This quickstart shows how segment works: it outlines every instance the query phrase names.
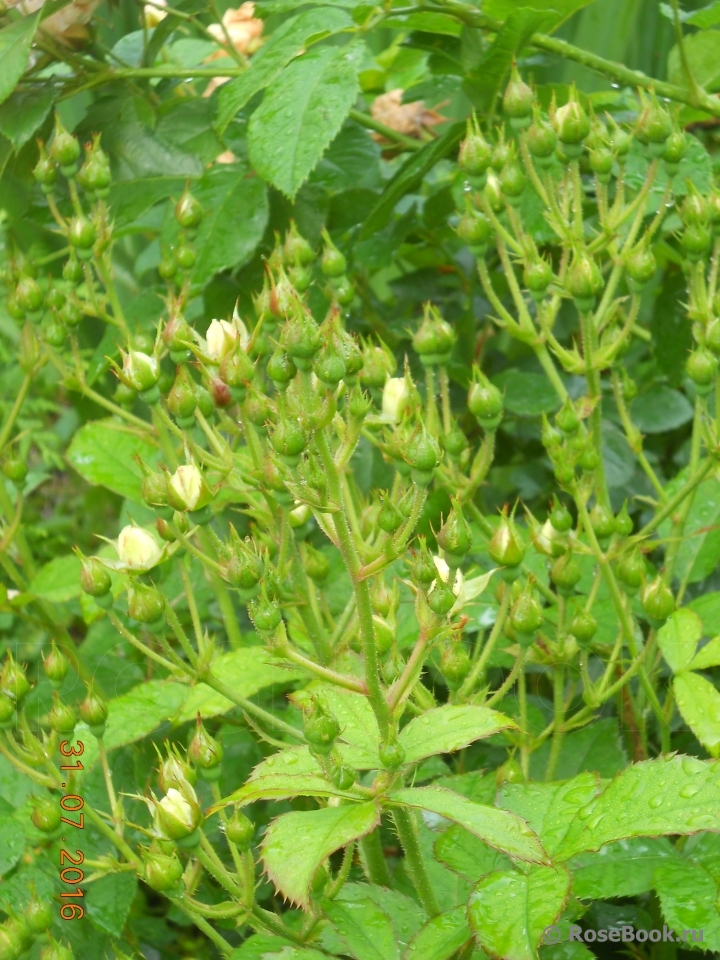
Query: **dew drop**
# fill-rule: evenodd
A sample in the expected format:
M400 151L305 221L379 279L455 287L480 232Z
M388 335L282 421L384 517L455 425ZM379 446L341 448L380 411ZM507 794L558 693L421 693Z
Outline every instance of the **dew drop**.
M661 795L657 795L649 799L649 805L652 809L656 809L660 807L664 802L665 797Z
M692 785L686 785L680 789L679 793L680 797L688 799L696 795L699 791L699 787Z
M592 814L595 808L595 803L590 803L581 808L578 812L579 819L583 820L587 820Z

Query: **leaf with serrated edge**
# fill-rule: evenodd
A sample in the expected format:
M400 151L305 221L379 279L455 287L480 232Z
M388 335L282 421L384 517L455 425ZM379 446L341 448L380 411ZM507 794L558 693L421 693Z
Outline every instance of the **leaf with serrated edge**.
M412 762L441 753L449 753L464 748L474 741L491 735L501 730L517 726L513 720L500 713L483 706L463 705L446 705L429 711L414 719L402 730L399 740L405 751L406 762Z
M635 836L687 835L703 830L720 832L720 765L688 756L677 755L641 762L630 766L617 775L598 797L579 810L555 856L555 861L563 861L583 851L597 850L606 843Z
M720 636L716 636L698 651L687 667L691 670L702 670L711 668L720 665Z
M308 906L308 893L313 876L320 865L335 851L370 832L380 823L380 808L375 801L305 812L294 811L283 815L271 822L262 843L262 858L267 874L280 893L293 903Z
M704 950L720 951L720 914L717 907L718 887L716 881L702 865L677 858L663 864L654 871L654 882L660 901L664 918L670 928L680 932L684 930L703 931L702 943L696 943ZM688 940L692 943L692 935L687 933Z
M586 772L570 780L560 783L505 783L498 794L497 806L511 812L524 819L535 832L550 855L559 847L575 815L600 792L600 778L592 773Z
M426 787L402 789L392 793L389 799L394 802L419 809L433 812L457 823L495 848L514 858L536 863L547 862L547 856L537 837L524 820L508 812L473 802L458 794L443 788L430 786Z
M486 843L470 833L458 824L454 824L440 835L433 846L436 859L453 871L472 883L476 883L483 876L492 872L512 869L512 863L505 855L490 847Z
M673 681L673 690L677 707L681 715L702 745L715 757L720 751L720 693L712 683L700 674L689 672L685 672L676 676Z
M358 960L399 960L399 950L391 920L387 913L379 906L369 899L328 901L323 904L323 910L348 948L349 952Z
M471 895L468 907L468 916L478 942L490 955L508 960L535 960L544 929L555 922L562 911L570 891L570 875L564 867L532 866L526 875L508 872L493 873L482 879Z
M10 95L25 71L28 65L31 44L40 18L40 11L33 15L16 20L0 30L0 103L4 102Z
M686 608L682 608L674 612L657 632L657 643L666 661L674 673L687 669L695 653L698 642L702 635L702 623L699 616L693 611Z
M668 860L680 856L667 838L633 838L606 845L597 852L580 854L567 863L573 877L573 896L585 900L635 896L652 891L654 870Z
M466 907L463 905L432 918L413 938L403 956L403 960L450 960L472 937L472 932L468 924Z
M289 65L267 90L262 103L252 116L248 129L248 147L253 166L260 175L292 199L342 126L359 92L358 74L363 48L362 43L344 47L325 46L312 49Z

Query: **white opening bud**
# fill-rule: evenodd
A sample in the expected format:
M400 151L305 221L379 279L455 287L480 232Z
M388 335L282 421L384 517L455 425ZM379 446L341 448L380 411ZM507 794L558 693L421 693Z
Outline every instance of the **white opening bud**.
M117 553L122 566L131 570L148 570L155 566L162 558L164 552L150 533L141 528L133 526L127 526L120 532L117 542Z
M382 404L382 411L384 416L392 422L397 422L400 418L410 398L408 387L405 377L390 378L386 381L383 389Z

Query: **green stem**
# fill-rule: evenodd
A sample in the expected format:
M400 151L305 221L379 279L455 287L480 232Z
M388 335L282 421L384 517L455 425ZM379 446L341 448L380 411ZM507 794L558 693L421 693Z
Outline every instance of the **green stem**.
M353 109L349 113L350 118L365 127L379 133L387 139L403 147L407 150L414 151L421 149L424 144L417 140L407 136L387 126L369 115Z
M556 664L554 668L553 681L554 707L554 721L553 734L549 757L544 780L551 782L554 778L560 756L564 732L563 727L565 712L565 672L563 664Z
M4 449L13 427L21 408L33 379L31 375L26 373L24 377L12 408L0 432L0 452Z
M377 829L359 841L359 855L365 874L371 883L389 888L392 884L380 840L380 830Z
M486 665L502 633L512 597L511 590L507 587L504 593L495 623L480 656L473 666L458 692L458 699L464 699L470 696L478 681L482 679Z
M441 911L427 871L419 841L417 827L413 813L407 809L397 808L392 811L393 820L403 849L409 874L425 912L429 918L437 916Z

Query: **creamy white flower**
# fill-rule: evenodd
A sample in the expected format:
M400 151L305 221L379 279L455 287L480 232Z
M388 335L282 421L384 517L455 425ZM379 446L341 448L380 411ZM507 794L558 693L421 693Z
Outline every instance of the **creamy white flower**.
M397 422L400 418L402 411L410 397L407 383L404 377L397 378L389 378L386 382L383 389L382 404L382 411L385 416L393 422Z
M117 551L120 562L125 568L133 570L148 570L155 566L161 559L164 552L150 533L141 528L129 525L120 532L117 542Z
M164 20L167 15L167 11L159 8L166 6L166 0L156 0L153 4L146 3L143 9L143 16L146 27L151 29L157 26Z
M199 470L194 464L179 466L168 482L178 501L182 503L187 510L194 510L201 496L203 484L202 476Z
M226 355L232 351L239 339L239 332L233 323L223 320L212 319L206 334L206 355L211 361L220 362Z
M191 803L180 791L173 787L171 787L159 803L165 813L175 818L186 827L192 830L197 824L195 812Z

